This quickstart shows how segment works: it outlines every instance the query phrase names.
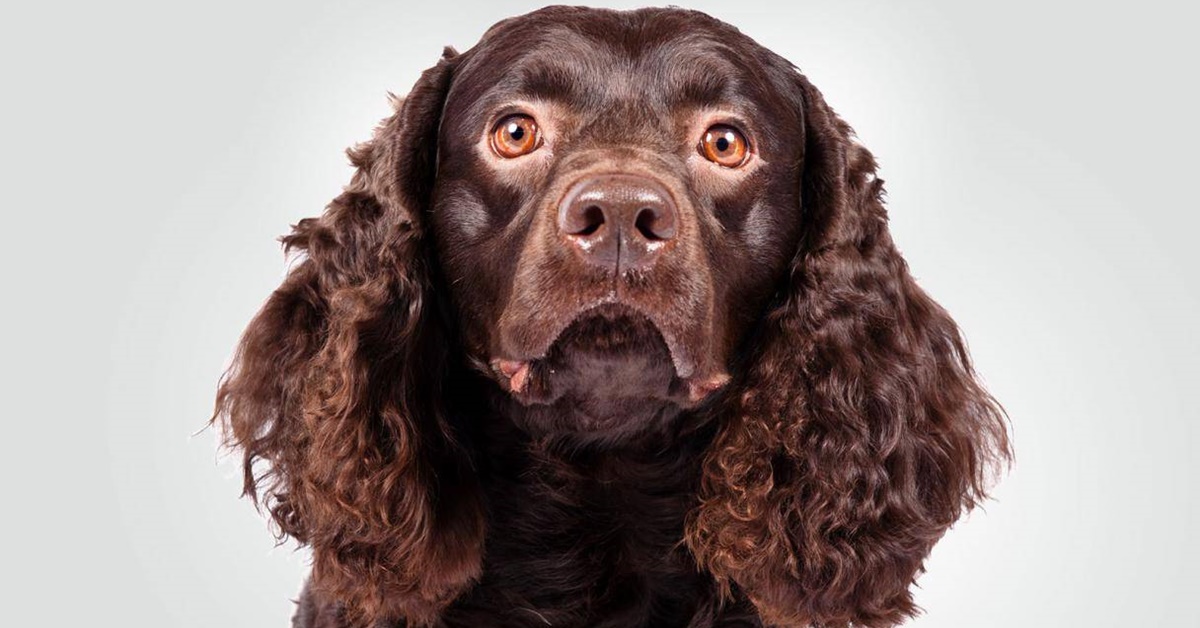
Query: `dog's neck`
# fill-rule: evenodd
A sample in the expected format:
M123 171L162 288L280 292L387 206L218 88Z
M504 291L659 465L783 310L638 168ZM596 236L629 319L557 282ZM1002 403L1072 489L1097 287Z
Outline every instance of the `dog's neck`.
M691 412L658 401L606 400L607 404L628 413L621 419L646 428L619 440L531 433L523 427L533 424L581 425L599 405L576 399L559 406L524 406L489 380L477 379L468 420L475 465L487 510L487 537L484 569L479 584L448 610L448 624L487 625L496 609L526 608L554 625L577 625L603 620L592 615L588 600L629 596L627 603L612 605L621 616L608 617L606 625L710 625L720 606L711 576L699 570L683 541L686 518L694 508L704 455L716 425Z
M697 492L703 455L712 436L713 426L699 416L663 400L604 400L602 404L574 398L549 406L524 406L489 381L480 383L489 389L482 397L487 400L474 419L474 455L491 514L490 528L523 527L527 521L536 521L547 510L577 521L575 526L566 521L554 533L567 537L601 529L595 521L612 521L614 526L631 526L666 550L682 541L683 521ZM621 436L572 432L540 433L528 431L528 425L583 425L597 419L598 408L614 408L625 414L617 418L636 428ZM541 536L551 531L531 528L527 532ZM636 520L654 512L655 518Z
M490 382L483 382L489 390L482 396L487 402L476 411L482 423L474 428L476 451L490 461L505 460L512 463L538 463L565 469L593 470L613 466L646 464L646 473L661 472L666 480L679 477L680 466L698 466L699 459L712 433L702 415L686 411L669 400L636 397L612 398L565 397L549 405L524 405ZM608 429L590 430L593 425L606 425Z

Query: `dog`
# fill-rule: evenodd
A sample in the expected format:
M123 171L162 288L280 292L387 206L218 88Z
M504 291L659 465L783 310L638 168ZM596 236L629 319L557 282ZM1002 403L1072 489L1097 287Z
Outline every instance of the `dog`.
M674 8L625 11L550 6L497 24L465 53L447 48L367 142L348 151L356 173L320 217L302 219L281 242L300 259L250 323L219 386L214 421L244 458L244 491L269 512L280 533L312 549L312 571L292 622L302 628L377 626L888 626L916 614L911 588L934 544L960 516L984 499L991 481L1010 455L1004 411L978 381L955 321L915 283L889 233L875 161L803 73L735 28L699 12Z

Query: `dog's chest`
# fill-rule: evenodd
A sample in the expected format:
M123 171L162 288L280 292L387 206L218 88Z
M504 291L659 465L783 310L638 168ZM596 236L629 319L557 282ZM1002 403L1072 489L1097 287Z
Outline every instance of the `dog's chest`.
M451 609L449 620L473 625L630 626L686 626L714 600L711 578L699 572L683 543L684 519L691 504L694 465L629 462L572 468L533 460L518 471L495 477L489 488L490 520L483 579L477 587Z

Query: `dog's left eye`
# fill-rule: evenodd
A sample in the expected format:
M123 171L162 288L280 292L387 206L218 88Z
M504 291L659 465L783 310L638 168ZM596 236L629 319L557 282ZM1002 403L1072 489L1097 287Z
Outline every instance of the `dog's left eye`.
M514 158L531 153L541 146L542 140L538 126L535 120L527 115L518 114L508 116L499 121L492 131L491 138L491 145L494 152L505 158Z
M736 168L745 163L749 155L749 143L745 136L737 129L729 125L719 124L708 128L700 140L699 150L702 155L709 160L719 165L730 168Z

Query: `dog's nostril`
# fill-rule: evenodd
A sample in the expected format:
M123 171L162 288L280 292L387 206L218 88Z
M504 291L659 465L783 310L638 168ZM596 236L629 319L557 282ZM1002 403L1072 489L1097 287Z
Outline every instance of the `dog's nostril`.
M651 207L644 207L639 209L635 218L634 225L637 230L646 240L655 241L671 239L674 235L675 227L670 215L664 216L664 212L659 211Z
M605 210L599 203L584 203L569 204L560 209L559 220L560 230L565 234L574 236L587 237L597 233L606 222Z
M657 218L654 211L648 208L643 208L638 211L634 224L636 229L648 240L656 240L660 239L653 228Z
M572 235L587 236L594 234L605 222L605 218L603 210L598 205L589 205L583 210L577 230Z

